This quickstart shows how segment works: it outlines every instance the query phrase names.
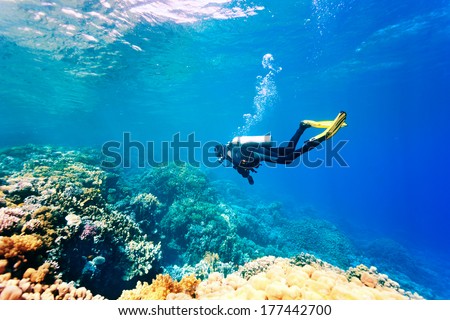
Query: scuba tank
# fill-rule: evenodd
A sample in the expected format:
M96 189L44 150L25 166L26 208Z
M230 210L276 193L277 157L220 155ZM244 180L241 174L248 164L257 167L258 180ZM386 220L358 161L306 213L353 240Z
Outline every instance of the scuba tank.
M230 144L234 146L239 146L247 143L251 143L260 145L264 147L271 147L272 145L271 136L269 133L268 135L256 136L238 136L233 138Z
M219 159L219 162L223 162L226 159L233 163L236 167L238 164L232 161L235 159L235 153L238 152L242 157L242 152L240 149L241 146L245 144L251 144L252 147L256 147L258 146L265 147L269 148L273 146L271 139L271 134L256 136L239 136L235 137L229 142L225 146L225 151L224 156ZM239 164L246 163L246 160L238 160ZM257 164L256 168L260 166ZM251 170L255 172L252 168Z

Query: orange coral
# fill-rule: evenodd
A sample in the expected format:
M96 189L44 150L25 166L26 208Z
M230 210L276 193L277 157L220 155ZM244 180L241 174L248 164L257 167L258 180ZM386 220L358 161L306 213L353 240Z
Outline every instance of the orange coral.
M377 279L371 275L367 272L363 272L361 275L361 279L360 279L362 283L368 287L375 288L377 284Z
M50 264L48 263L44 263L43 265L38 268L38 271L33 268L28 268L25 272L23 276L23 278L29 278L31 282L38 283L42 282L47 274L49 273Z
M4 259L0 259L0 274L3 274L5 271L8 264L8 260Z
M0 256L7 258L15 257L31 251L35 251L42 246L42 241L35 236L31 235L14 235L10 237L0 237Z
M190 296L194 296L196 289L198 285L201 281L194 276L196 275L191 275L183 277L179 283L175 282L176 292L173 293L182 293L186 294Z
M194 295L197 285L201 282L194 275L186 276L179 282L174 280L168 275L158 274L150 286L147 282L141 283L140 280L137 284L136 289L132 290L125 290L119 298L119 300L165 300L169 294L183 294L186 298Z

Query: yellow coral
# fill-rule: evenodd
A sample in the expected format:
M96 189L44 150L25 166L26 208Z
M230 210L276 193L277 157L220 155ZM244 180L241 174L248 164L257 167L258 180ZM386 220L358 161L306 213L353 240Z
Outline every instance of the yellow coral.
M183 277L179 283L175 282L174 286L176 291L178 291L174 293L183 293L192 296L194 296L197 287L200 282L199 278L198 280L194 275L191 275Z
M35 236L31 235L14 235L10 237L0 237L0 256L7 258L15 257L31 251L35 251L42 246L42 241Z
M125 290L119 298L119 300L165 300L169 294L184 294L186 296L193 296L200 281L199 279L196 279L194 275L186 276L179 282L174 280L168 275L164 275L160 274L153 280L151 286L146 282L142 283L139 281L135 289L131 290ZM179 295L178 298L183 296Z
M265 273L261 274L258 274L250 278L249 282L251 286L258 290L260 290L264 291L269 284L270 282L268 278L266 277ZM292 279L287 279L290 280Z

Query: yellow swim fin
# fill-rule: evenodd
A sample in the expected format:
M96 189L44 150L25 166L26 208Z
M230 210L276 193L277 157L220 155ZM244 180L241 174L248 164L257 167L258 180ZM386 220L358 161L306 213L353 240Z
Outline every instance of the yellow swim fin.
M334 120L317 121L309 120L303 120L302 123L304 123L312 127L317 128L328 128L333 124ZM347 126L347 125L344 121L341 125L341 127L343 127Z
M347 125L345 122L347 114L343 111L341 111L333 121L323 121L315 122L316 126L314 126L311 122L310 125L317 128L326 128L326 130L312 138L307 141L322 140L326 140L330 138L335 135L340 128L345 126Z

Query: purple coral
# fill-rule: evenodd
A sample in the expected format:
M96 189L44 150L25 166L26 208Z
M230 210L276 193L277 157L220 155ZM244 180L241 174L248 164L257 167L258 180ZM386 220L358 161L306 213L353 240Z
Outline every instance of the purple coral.
M20 218L26 213L20 208L0 208L0 233L5 232L3 231L8 230L15 226L20 220Z
M89 223L85 224L82 232L79 239L84 240L88 238L93 237L98 234L97 233L98 229L97 228L94 224Z

